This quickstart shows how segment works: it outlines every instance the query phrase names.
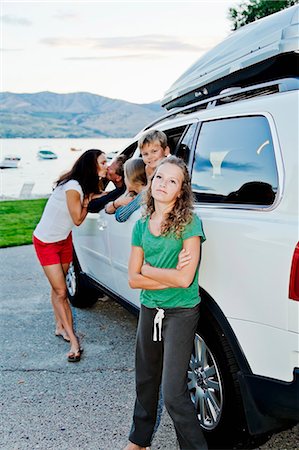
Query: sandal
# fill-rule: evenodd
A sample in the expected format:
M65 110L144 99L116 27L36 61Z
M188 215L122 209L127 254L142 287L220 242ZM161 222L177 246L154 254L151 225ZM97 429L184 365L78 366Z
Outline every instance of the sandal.
M68 355L68 362L79 362L81 358L81 353L82 355L83 350L84 349L80 348L75 352L70 352Z

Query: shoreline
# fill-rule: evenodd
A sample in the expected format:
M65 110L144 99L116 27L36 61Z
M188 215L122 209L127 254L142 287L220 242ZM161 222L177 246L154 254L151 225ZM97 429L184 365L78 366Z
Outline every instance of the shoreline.
M8 196L4 194L0 194L0 202L7 201L29 200L46 199L48 199L49 198L51 194L50 193L48 194L33 194L22 196L23 197L17 196Z

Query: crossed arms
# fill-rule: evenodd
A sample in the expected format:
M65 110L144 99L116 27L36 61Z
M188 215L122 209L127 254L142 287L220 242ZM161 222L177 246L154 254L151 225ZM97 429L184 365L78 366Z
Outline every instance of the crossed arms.
M183 241L183 251L181 251L177 267L176 269L166 269L153 267L144 262L144 253L142 247L132 246L129 262L128 270L129 278L129 284L131 288L136 289L154 290L165 289L170 287L177 288L177 287L184 288L189 287L193 280L197 269L200 255L200 237L194 236ZM182 258L182 262L180 265L180 258ZM185 253L186 257L183 256Z

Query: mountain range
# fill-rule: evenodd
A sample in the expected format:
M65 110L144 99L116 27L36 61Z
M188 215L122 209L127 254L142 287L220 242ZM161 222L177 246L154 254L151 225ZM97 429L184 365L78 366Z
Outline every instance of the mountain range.
M143 104L138 104L84 92L61 94L46 91L35 93L16 93L4 92L0 93L0 138L93 138L97 137L106 138L121 138L132 137L145 126L166 112L158 102Z

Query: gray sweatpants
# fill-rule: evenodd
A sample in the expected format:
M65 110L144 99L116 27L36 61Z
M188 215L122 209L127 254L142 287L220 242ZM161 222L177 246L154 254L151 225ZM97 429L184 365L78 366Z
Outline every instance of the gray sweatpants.
M174 424L181 450L204 450L208 448L200 426L187 386L187 372L193 345L195 333L199 317L199 304L193 308L175 308L165 309L165 315L162 325L162 341L153 342L153 323L157 310L142 305L138 323L136 347L136 397L132 428L128 439L137 445L145 447L150 445L155 427L160 384L162 384L162 393L165 406Z

